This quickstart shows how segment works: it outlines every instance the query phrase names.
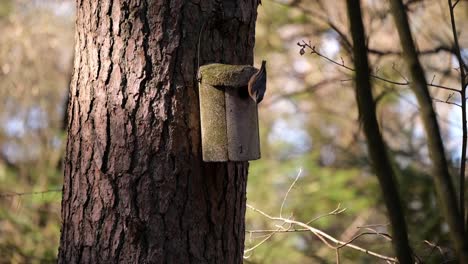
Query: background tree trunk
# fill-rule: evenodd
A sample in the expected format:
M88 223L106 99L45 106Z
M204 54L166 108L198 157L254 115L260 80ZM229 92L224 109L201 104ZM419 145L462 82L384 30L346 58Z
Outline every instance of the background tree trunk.
M362 19L361 7L360 0L347 0L347 8L353 42L354 63L356 71L355 79L356 99L359 111L359 117L367 142L369 157L373 169L378 178L384 200L387 210L392 229L392 241L399 263L414 263L412 250L409 244L406 222L397 185L397 181L387 150L386 145L380 131L376 113L376 108L372 92L372 86L370 80L370 70L368 60L365 31Z
M76 39L74 73L70 90L68 137L62 207L62 230L59 253L59 263L241 263L243 254L247 170L248 162L228 163L203 163L201 159L198 94L196 79L198 39L201 35L200 63L217 62L235 64L252 64L257 1L187 1L177 0L165 1L131 0L77 0ZM203 32L198 34L206 22Z
M391 0L390 3L391 8L403 52L403 57L407 65L412 80L411 87L417 99L428 143L428 149L432 164L432 171L435 188L442 214L449 227L452 240L459 259L459 263L468 263L468 242L467 235L464 229L463 220L464 222L463 213L458 210L456 195L449 171L443 142L435 111L432 104L432 99L428 89L424 70L420 62L412 35L404 5L402 0Z

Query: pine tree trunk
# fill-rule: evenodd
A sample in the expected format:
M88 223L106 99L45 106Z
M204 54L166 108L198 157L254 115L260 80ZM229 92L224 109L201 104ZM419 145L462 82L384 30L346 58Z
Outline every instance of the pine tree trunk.
M58 263L241 263L243 254L246 187L248 163L204 163L201 159L198 89L196 77L197 65L197 44L201 38L200 63L215 62L234 64L252 64L257 0L204 1L102 0L77 0L76 42L74 68L68 110L68 137L62 207L62 229Z

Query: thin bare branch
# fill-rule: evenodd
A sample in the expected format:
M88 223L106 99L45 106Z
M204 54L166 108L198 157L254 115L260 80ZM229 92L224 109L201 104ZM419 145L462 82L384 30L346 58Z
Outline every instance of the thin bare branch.
M16 192L0 193L0 198L9 198L18 196L22 196L35 195L51 193L62 192L62 189L50 189L50 190L31 192L24 192L22 193Z
M338 246L345 245L345 246L367 254L378 258L384 260L389 261L392 263L398 263L398 260L396 258L383 255L363 248L358 246L351 243L347 243L339 240L319 229L310 226L302 222L290 219L283 218L279 217L274 217L248 204L246 206L253 211L258 213L271 220L280 221L285 222L283 223L288 223L302 227L308 230L313 234L323 241L326 245L335 250ZM329 243L334 243L338 245L336 247Z
M443 103L451 105L455 105L456 106L461 107L463 106L457 103L446 100L441 100L437 98L432 98L433 101L439 103Z
M338 246L338 248L342 248L353 242L363 236L370 235L374 235L379 234L381 233L370 232L362 232L364 233L360 233L349 240L349 241L342 245ZM386 235L388 236L388 234L384 234ZM383 234L385 233L382 233Z
M364 228L362 228L368 230L374 233L374 234L379 236L389 241L392 241L392 237L388 234L387 233L379 232L376 230L372 228L368 227Z
M425 241L423 242L432 247L432 249L437 249L442 256L444 256L444 253L442 248L435 243L431 242L427 240L423 240ZM431 253L432 255L432 250Z
M275 231L272 232L268 235L261 241L254 246L248 249L244 250L244 259L251 257L249 256L245 256L245 254L250 252L254 250L261 245L271 238L276 233L281 231L282 227L278 227ZM285 224L284 222L283 225Z
M324 55L318 51L317 50L311 43L308 43L304 41L301 42L303 43L298 42L297 45L302 48L301 49L300 54L304 54L306 48L310 50L310 54L314 54L322 58L335 65L345 69L349 71L351 71L355 72L355 69L345 65L343 61L342 62L338 62ZM403 81L405 82L396 81L384 78L374 74L369 75L374 79L378 80L395 85L400 86L408 86L412 83L407 80ZM460 93L461 91L454 88L436 84L429 84L427 85L431 87L443 89L455 92Z
M452 49L446 46L439 46L434 48L426 50L418 51L419 56L420 55L429 55L438 53L443 51L444 52L453 53ZM399 56L403 55L401 51L389 50L380 50L372 48L368 48L368 52L371 54L380 55L378 56L395 55Z
M309 232L309 229L301 228L297 229L293 229L281 230L278 231L277 229L268 229L250 230L246 230L245 232L249 234L264 233L269 233L273 232L282 233L287 233L304 232Z
M289 186L288 190L285 195L282 202L280 209L280 214L279 212L280 217L282 217L282 213L284 205L289 194L292 189L300 177L302 173L302 168L300 168L298 173L292 184Z
M309 231L309 229L300 228L298 229L290 227L289 229L283 230L278 231L277 229L273 229L253 230L246 230L245 232L250 234L259 233L269 233L274 232L281 233L298 232L302 232ZM342 213L347 209L345 208L341 208L341 205L339 204L336 209L328 213L320 215L314 218L306 223L308 225L311 223L316 221L324 217L335 215Z
M333 215L337 215L342 213L347 210L345 209L347 208L341 208L341 204L338 204L337 208L330 212L325 214L320 215L312 219L305 223L308 225L311 223L316 221L324 217L330 216Z

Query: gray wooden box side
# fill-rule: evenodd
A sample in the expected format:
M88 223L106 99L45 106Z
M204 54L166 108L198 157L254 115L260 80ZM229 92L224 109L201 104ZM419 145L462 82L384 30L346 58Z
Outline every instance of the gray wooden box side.
M202 142L202 148L203 160L209 162L236 161L244 161L260 159L260 148L258 126L258 115L256 103L247 96L242 99L239 95L239 89L246 89L249 78L258 70L251 66L241 65L211 64L200 67L200 74L201 80L199 88L200 102L200 111Z

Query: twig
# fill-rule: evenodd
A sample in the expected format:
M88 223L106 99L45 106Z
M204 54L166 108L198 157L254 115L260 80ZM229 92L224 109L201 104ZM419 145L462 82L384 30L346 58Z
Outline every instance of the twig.
M431 242L427 240L424 240L424 244L425 243L430 246L431 246L431 250L429 254L424 258L424 260L430 257L436 248L438 250L442 257L444 257L444 253L441 247L436 244Z
M320 215L312 219L305 223L308 225L311 223L316 221L324 217L333 215L337 215L346 211L346 208L341 208L341 204L338 204L337 208L330 212L329 213Z
M362 229L366 229L372 232L376 235L378 235L389 241L393 240L392 239L392 238L389 234L381 232L378 232L378 231L374 229L369 227L366 227Z
M399 76L400 74L400 77L406 81L406 83L410 84L408 83L410 83L408 79L395 67L395 63L392 63L392 70L394 70Z
M448 47L444 46L440 46L432 49L419 51L418 54L423 55L433 54L438 53L442 51L450 53L453 53L453 50ZM397 55L401 56L403 52L399 51L389 50L379 50L371 48L368 48L368 52L372 54L381 55L379 56L392 55Z
M311 50L310 54L314 54L332 63L333 64L343 68L347 70L355 72L355 69L345 65L343 62L341 63L334 60L322 54L316 50L315 46L314 45L313 47L311 43L307 43L303 40L302 43L298 42L297 44L300 48L301 46L300 54L304 54L305 52L305 48L307 48ZM375 79L395 85L400 86L408 86L412 83L410 82L404 78L406 82L403 82L395 81L378 76L379 75L370 74L371 77ZM454 88L435 84L428 84L428 86L447 90L459 93L461 93L461 91Z
M341 263L340 260L339 248L336 248L335 253L336 251L336 263L339 264Z
M282 202L280 209L280 214L279 212L280 217L282 217L282 213L285 202L291 190L294 186L298 180L302 173L302 168L300 168L298 173L292 184L289 186L288 190L285 195Z
M282 227L280 226L274 231L268 235L261 241L254 246L248 249L244 250L244 259L251 257L249 256L245 256L245 254L251 251L252 251L264 243L269 239L275 234L280 231L281 231ZM283 225L285 224L284 222Z
M287 218L282 217L283 208L289 194L299 179L302 173L302 168L300 168L298 173L294 180L289 187L284 197L280 208L279 217L273 217L258 209L248 204L246 206L254 211L259 213L268 218L275 221L280 221L282 225L276 225L277 229L257 230L245 230L250 236L251 238L253 233L269 233L265 235L257 236L257 238L264 237L261 241L252 247L244 251L244 254L251 252L270 239L274 235L278 233L297 232L302 232L306 231L311 232L328 247L335 250L337 263L340 262L339 249L343 247L348 247L385 260L391 263L398 263L397 259L366 250L351 243L355 238L348 242L344 242L329 235L323 231L312 227L308 224L326 216L341 214L347 208L341 208L340 204L332 211L328 213L320 215L305 223L300 221L293 220L292 216ZM244 255L245 260L251 256ZM375 234L384 235L372 230ZM303 228L295 228L296 225ZM337 246L330 244L334 242ZM284 226L288 224L286 228Z
M57 192L62 192L62 189L50 189L50 190L31 192L25 192L21 193L15 192L4 193L0 193L0 198L7 198L11 197L20 196L34 195L50 193Z
M391 225L388 223L384 224L370 224L356 227L360 229L363 228L368 228L379 227L383 227Z
M359 238L366 235L374 235L379 234L381 233L367 232L362 232L364 233L360 233L352 238L347 242L344 243L346 244L343 244L337 247L338 248L342 248L348 245L349 244L350 244ZM388 237L388 234L384 234L387 235Z
M310 226L302 222L294 220L279 217L275 217L271 216L260 210L248 204L246 206L253 211L258 213L271 220L281 221L285 223L289 223L293 225L296 225L308 230L313 234L323 241L326 245L335 250L336 250L337 246L330 245L330 242L337 244L338 246L343 245L356 250L381 259L389 261L392 263L398 263L398 260L395 258L387 256L365 249L351 243L347 243L339 240L335 238L321 230Z
M282 230L278 231L277 229L268 229L250 230L246 230L245 232L249 234L262 233L269 233L273 232L282 233L287 233L304 232L309 232L309 229L301 228L299 229L292 229Z
M457 106L460 107L461 107L463 106L459 104L454 102L451 102L447 100L441 100L437 98L432 98L433 101L439 103L444 103Z
M250 234L257 233L264 233L277 232L281 233L294 232L302 232L309 231L309 229L303 228L295 229L297 228L291 229L291 227L287 229L279 231L270 229L256 230L246 230L245 232ZM311 223L316 221L324 217L333 215L337 215L345 211L347 209L345 208L341 208L341 205L339 204L336 209L328 213L320 215L314 218L306 223L308 225ZM290 219L292 218L287 218Z

